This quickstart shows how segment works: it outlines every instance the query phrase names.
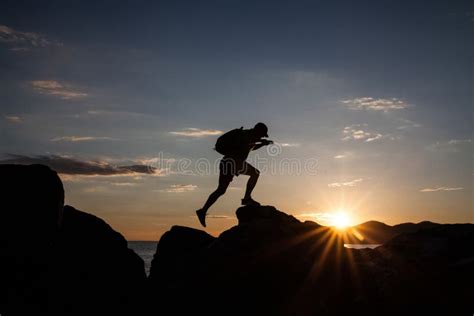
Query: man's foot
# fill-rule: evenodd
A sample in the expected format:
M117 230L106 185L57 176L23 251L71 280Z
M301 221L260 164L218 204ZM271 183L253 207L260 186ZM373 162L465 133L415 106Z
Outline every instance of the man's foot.
M260 206L260 203L256 201L251 198L246 198L242 199L242 205L249 206Z
M206 227L205 216L206 218L206 211L202 209L198 210L197 209L196 213L199 220L199 221L203 227Z

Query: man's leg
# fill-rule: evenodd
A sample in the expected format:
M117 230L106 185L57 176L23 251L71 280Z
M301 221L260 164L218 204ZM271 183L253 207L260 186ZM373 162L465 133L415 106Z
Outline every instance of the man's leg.
M250 176L250 177L247 183L245 194L243 200L243 202L247 201L248 202L252 202L249 204L259 204L253 200L251 196L252 192L255 187L258 180L260 171L248 163L247 162L243 162L243 171L240 173Z
M232 180L233 179L227 176L221 175L219 177L219 183L217 189L213 192L210 195L202 209L206 212L217 200L217 199L225 193L229 185Z
M211 193L202 209L196 211L199 220L202 225L202 226L206 227L206 221L205 223L206 214L208 210L217 200L217 199L225 193L227 188L232 180L233 176L229 175L226 175L221 172L220 171L219 179L219 183L217 189L213 192Z

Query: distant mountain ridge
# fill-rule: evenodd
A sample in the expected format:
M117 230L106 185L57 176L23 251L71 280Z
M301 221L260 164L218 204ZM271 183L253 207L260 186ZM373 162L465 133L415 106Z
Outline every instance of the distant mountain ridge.
M340 232L345 243L356 244L384 244L398 235L417 232L421 230L434 228L442 224L427 221L423 221L418 223L410 223L412 222L403 223L392 226L386 224L382 222L372 220L348 228Z

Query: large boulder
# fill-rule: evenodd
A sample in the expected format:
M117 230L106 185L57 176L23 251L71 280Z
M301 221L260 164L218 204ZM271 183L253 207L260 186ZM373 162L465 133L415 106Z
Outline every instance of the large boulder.
M238 224L214 238L201 231L180 227L164 234L158 244L149 279L150 302L160 298L160 308L175 314L184 314L191 310L198 310L210 315L225 314L235 315L248 314L291 315L334 315L353 314L357 315L444 314L450 311L462 313L472 309L473 285L473 241L474 225L433 225L409 234L402 234L381 248L360 250L344 248L342 235L333 229L310 222L302 222L270 206L242 207L237 210Z
M43 165L26 165L0 164L1 184L0 195L2 206L0 213L0 238L3 253L7 252L14 256L29 255L34 252L40 255L43 250L51 244L61 223L64 201L64 191L62 183L56 172Z
M56 237L62 217L64 198L64 191L62 183L55 171L43 165L17 165L5 164L0 166L1 181L0 198L2 205L0 212L0 314L34 314L46 309L49 296L49 264L51 256L51 247Z
M0 212L0 315L82 315L94 312L113 314L129 314L136 311L143 286L146 278L142 259L127 247L127 240L98 217L79 211L70 206L64 206L64 192L62 184L56 172L45 166L39 165L0 165L0 173L2 177L1 199L3 206Z
M136 314L141 304L141 299L146 277L143 260L132 250L128 248L127 242L123 236L114 230L103 220L93 215L78 210L68 205L64 207L63 222L53 249L54 259L51 263L54 276L54 299L60 303L50 306L57 315L83 315L88 313L92 310L99 314Z
M318 280L335 281L337 276L324 273L327 268L334 265L335 251L342 251L342 241L327 228L312 222L303 223L271 206L253 207L241 207L237 212L239 224L224 232L217 238L208 237L194 230L192 234L184 229L174 229L164 234L158 244L149 279L149 287L151 299L161 297L160 306L177 314L184 314L192 307L210 314L255 314L259 313L275 315L296 312L307 307L301 306L301 295L306 297L308 287ZM180 249L179 255L161 250L163 244L169 249L175 246ZM323 308L319 302L315 302L319 309ZM320 265L324 260L328 260L327 264ZM320 292L327 292L322 287ZM167 262L166 267L161 262ZM187 243L189 247L182 245ZM322 293L322 297L328 296Z

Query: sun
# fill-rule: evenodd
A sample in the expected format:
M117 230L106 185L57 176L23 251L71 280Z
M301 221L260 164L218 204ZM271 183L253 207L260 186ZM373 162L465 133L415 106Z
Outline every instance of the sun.
M337 211L339 212L335 213L332 219L332 223L334 227L340 230L343 230L350 226L350 219L348 215L343 211Z

